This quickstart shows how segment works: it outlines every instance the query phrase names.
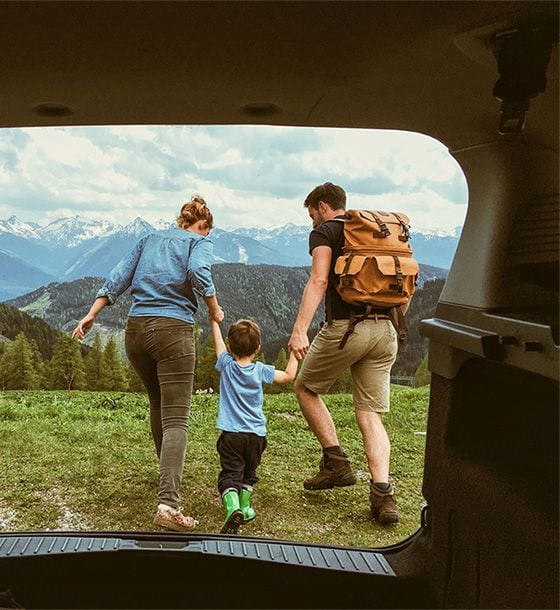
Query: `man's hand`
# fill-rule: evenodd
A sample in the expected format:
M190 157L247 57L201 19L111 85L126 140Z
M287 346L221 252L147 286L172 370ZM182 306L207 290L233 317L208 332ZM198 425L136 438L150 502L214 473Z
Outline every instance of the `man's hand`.
M72 334L72 338L76 338L82 341L86 333L90 330L94 323L96 318L94 315L88 313L78 324L74 330Z
M293 331L293 332L288 343L288 347L289 351L293 353L298 360L302 360L307 353L309 346L309 341L307 333L303 332Z

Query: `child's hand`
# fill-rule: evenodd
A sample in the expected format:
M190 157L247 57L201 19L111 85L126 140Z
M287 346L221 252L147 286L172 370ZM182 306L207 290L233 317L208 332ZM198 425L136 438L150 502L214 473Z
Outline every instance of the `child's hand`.
M223 321L224 317L224 312L221 306L218 305L218 306L211 308L208 310L208 314L210 321L213 321L219 324Z

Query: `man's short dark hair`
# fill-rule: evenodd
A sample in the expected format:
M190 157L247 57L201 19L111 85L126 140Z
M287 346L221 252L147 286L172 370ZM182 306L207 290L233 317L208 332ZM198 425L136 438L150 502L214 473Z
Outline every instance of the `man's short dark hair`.
M344 210L346 206L346 194L343 188L330 182L327 182L316 187L309 193L304 202L304 207L309 208L317 209L321 201L328 204L333 210L342 209Z
M230 326L228 333L228 344L229 350L234 356L241 357L245 357L253 355L260 346L261 338L260 329L257 323L251 320L245 319L241 319Z

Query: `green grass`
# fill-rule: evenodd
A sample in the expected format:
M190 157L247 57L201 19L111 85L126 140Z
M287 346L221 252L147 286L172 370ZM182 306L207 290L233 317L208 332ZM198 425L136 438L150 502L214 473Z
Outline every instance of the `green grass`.
M127 394L114 409L100 406L104 398L121 394L83 392L37 392L7 391L0 394L0 531L61 530L151 530L157 490L157 463L149 429L147 397L141 394ZM393 385L391 412L383 417L392 443L391 477L396 486L401 520L396 526L382 527L371 521L369 514L367 466L349 394L327 395L326 400L337 426L341 444L351 459L359 481L352 487L313 492L303 490L302 479L316 472L320 456L319 445L310 431L292 394L265 396L265 410L268 420L268 445L258 472L261 479L253 496L257 519L241 529L242 534L329 544L357 546L382 546L394 543L413 533L419 526L428 388L412 389ZM197 531L219 532L223 514L216 486L219 464L215 446L218 432L215 428L217 397L209 395L194 396L182 493L184 510L201 521Z

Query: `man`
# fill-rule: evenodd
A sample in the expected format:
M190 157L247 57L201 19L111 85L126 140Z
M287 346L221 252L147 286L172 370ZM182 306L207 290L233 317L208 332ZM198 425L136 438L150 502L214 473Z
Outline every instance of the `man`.
M304 487L309 490L325 489L341 486L353 485L356 481L349 459L340 447L334 422L321 397L345 369L350 368L352 377L353 399L357 424L361 432L371 478L370 485L370 498L372 517L382 524L397 523L398 514L393 487L389 482L390 442L382 421L382 413L389 411L390 371L397 354L397 335L386 310L376 312L356 325L343 348L339 349L340 342L347 331L353 307L343 301L336 290L337 276L334 272L335 261L342 252L344 241L344 215L346 204L346 193L341 187L328 182L313 189L304 202L314 227L309 236L309 248L312 259L311 274L304 290L299 310L288 346L299 360L304 360L294 388L303 414L323 449L320 472L304 481ZM310 346L307 333L314 314L325 296L327 320Z

